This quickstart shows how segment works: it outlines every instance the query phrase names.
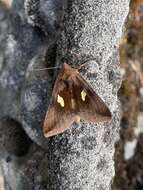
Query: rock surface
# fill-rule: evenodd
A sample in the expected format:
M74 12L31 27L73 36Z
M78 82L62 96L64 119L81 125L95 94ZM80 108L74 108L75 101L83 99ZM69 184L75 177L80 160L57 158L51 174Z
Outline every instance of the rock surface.
M64 60L72 65L80 65L87 60L94 59L93 61L88 61L88 65L85 66L85 71L83 75L96 91L105 101L109 106L113 114L113 118L111 123L97 124L97 125L82 123L79 127L75 126L70 130L59 136L53 139L52 148L48 155L50 180L49 189L71 189L85 189L89 190L100 189L110 189L111 182L114 175L114 164L113 160L114 150L114 144L118 136L119 122L120 116L117 97L117 92L120 85L120 77L118 65L118 47L119 39L121 36L123 23L128 11L128 1L117 2L117 1L112 2L102 1L81 1L79 2L75 1L68 6L67 13L64 20L65 27L58 48L58 61L60 64ZM90 77L92 73L96 74L96 77Z
M27 0L25 2L21 1L15 0L9 13L9 17L6 22L9 26L9 31L5 29L6 36L1 35L5 40L1 62L0 85L0 118L7 116L14 119L20 123L31 139L42 147L33 144L28 154L23 159L12 157L10 161L6 159L8 153L4 154L1 160L3 172L12 190L20 190L19 185L20 184L21 189L43 189L62 190L66 189L70 190L77 189L83 190L106 189L110 189L114 172L114 163L113 159L114 153L114 143L118 138L119 122L120 118L119 103L117 97L117 92L120 86L121 80L119 69L119 63L118 46L121 35L124 22L128 12L129 0L111 1L103 0L94 1L90 0L70 1L65 5L65 1L61 1L60 10L66 7L64 17L63 16L63 11L59 11L53 7L57 6L56 1L47 1L53 4L50 16L52 23L49 23L49 18L46 20L49 14L45 12L43 5L39 6L39 2L43 3L46 1ZM65 61L72 65L80 65L84 62L88 62L81 74L91 85L95 91L99 94L109 107L113 116L111 122L96 124L91 124L83 122L77 126L73 126L63 134L49 139L44 138L42 132L42 123L48 104L51 93L53 83L56 75L56 71L30 72L34 68L42 68L61 64ZM36 6L31 18L31 5ZM42 20L41 13L45 15L44 20ZM63 24L59 26L59 22L63 20ZM54 24L57 18L58 25ZM56 15L54 20L53 18L54 12ZM48 27L52 29L46 32Z

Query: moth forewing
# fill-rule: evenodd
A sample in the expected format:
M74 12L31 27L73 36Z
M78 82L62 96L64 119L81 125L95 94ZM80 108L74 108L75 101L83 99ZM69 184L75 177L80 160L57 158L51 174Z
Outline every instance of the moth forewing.
M79 87L81 84L81 89L84 89L81 91L81 95L82 97L78 99L82 99L82 102L80 106L80 113L82 114L81 118L92 122L99 122L101 119L101 122L106 120L110 120L111 118L111 113L109 109L102 99L101 99L85 80L83 78L79 73L77 76L77 80L79 84ZM84 113L86 115L86 119L84 115ZM89 119L87 119L87 116L89 116Z
M48 109L45 119L43 128L43 132L45 137L49 137L57 135L64 132L67 129L72 125L73 122L74 124L75 118L75 114L73 113L69 114L71 113L63 114L65 113L61 111L61 112L56 110L57 108L52 105L48 108Z
M61 69L56 81L54 87L49 107L48 108L44 122L43 128L44 136L47 137L53 136L62 133L71 126L74 122L78 123L80 122L80 118L86 121L91 122L100 122L107 121L111 119L111 113L110 111L104 102L95 92L79 73L77 69L73 69L72 67L67 64L64 64L62 69Z

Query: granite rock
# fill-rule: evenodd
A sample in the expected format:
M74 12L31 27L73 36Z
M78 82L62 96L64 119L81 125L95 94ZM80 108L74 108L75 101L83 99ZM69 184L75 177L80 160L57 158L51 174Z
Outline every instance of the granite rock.
M63 134L52 139L52 143L49 147L48 158L49 168L48 166L49 176L49 189L66 189L70 190L75 189L91 190L98 189L111 189L111 185L114 174L114 163L113 159L114 155L114 144L118 138L118 134L120 122L120 105L117 97L117 93L121 83L121 79L119 65L119 41L121 37L124 22L128 12L129 1L85 1L83 0L79 1L75 1L69 2L64 19L64 26L65 26L58 44L57 53L57 64L62 64L64 61L73 66L77 66L77 67L83 63L87 63L81 73L84 78L90 83L92 87L105 102L109 107L112 113L112 121L110 122L95 124L91 124L83 122L77 126L73 126ZM91 77L90 73L96 73L95 77Z

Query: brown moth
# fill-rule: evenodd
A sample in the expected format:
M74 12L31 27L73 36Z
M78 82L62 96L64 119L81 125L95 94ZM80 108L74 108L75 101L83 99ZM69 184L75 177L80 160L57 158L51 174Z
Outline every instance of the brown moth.
M109 121L111 118L111 113L108 108L103 101L94 91L89 85L82 77L79 73L77 69L72 68L72 67L65 63L64 63L62 68L59 73L55 83L52 95L46 116L44 121L43 130L44 136L47 137L53 136L62 133L71 126L74 122L78 123L80 122L80 118L84 120L89 122L93 122L97 123L98 122Z

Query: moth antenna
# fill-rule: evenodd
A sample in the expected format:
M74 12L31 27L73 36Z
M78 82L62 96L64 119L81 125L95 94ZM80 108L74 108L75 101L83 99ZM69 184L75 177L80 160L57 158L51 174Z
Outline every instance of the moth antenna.
M80 65L78 70L80 70L84 65L85 67L85 65L90 63L90 61L96 61L96 59L95 58L92 58L88 59L85 61ZM112 52L111 52L104 61L105 62L107 62L110 57L112 56Z
M86 65L89 64L90 61L94 61L95 59L96 58L91 59L93 58L90 59L85 61L79 66L78 70L79 70Z
M52 67L39 69L32 69L32 71L42 71L47 70L60 69L62 67L57 66L56 67Z

